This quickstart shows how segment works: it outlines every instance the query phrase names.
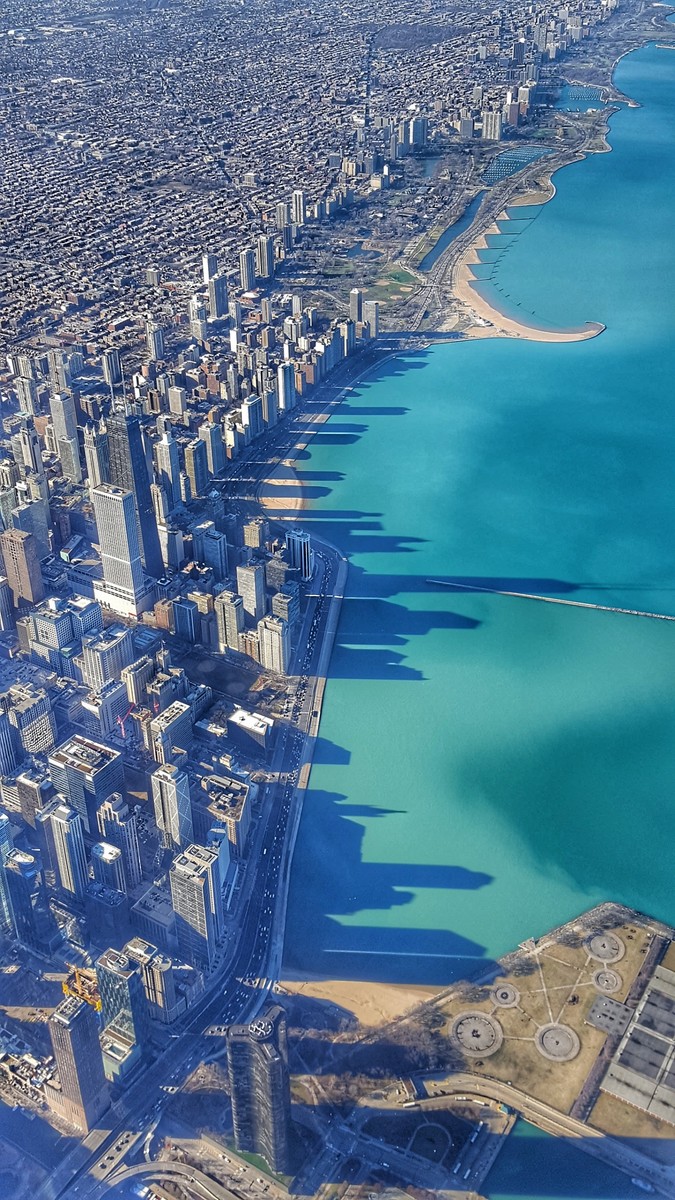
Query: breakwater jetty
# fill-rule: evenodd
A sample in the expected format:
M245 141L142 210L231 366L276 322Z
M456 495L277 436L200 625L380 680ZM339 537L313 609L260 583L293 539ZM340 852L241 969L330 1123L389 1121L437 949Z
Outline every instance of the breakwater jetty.
M642 617L667 621L675 621L675 615L664 614L615 606L609 606L555 597L487 587L475 584L464 584L454 581L429 578L426 583L471 592L481 592L496 595L519 598L548 603Z

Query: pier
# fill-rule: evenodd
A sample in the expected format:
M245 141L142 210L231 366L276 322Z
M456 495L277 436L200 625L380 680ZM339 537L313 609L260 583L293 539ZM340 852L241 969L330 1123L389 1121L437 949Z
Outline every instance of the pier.
M464 584L446 580L429 578L425 581L430 584L472 592L480 592L495 595L500 595L580 608L669 621L675 621L675 615L664 614L615 606L608 606L595 603L566 599L558 597L492 588L475 584Z

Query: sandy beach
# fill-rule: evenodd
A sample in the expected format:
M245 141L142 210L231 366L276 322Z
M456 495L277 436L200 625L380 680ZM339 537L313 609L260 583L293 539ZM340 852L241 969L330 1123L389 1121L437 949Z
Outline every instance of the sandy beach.
M294 465L300 452L306 448L311 438L329 419L329 413L314 414L308 419L315 428L311 432L303 434L303 440L299 440L293 448L293 457L282 460L261 485L258 499L261 505L272 518L275 514L279 516L302 511L306 506L302 484Z
M484 297L480 295L474 286L475 280L472 267L481 264L477 252L487 248L489 236L505 233L503 225L509 221L508 214L504 209L489 227L481 233L459 257L452 271L452 289L454 297L464 306L467 315L473 317L476 323L467 330L467 336L473 338L498 337L503 336L543 342L561 343L588 340L603 332L605 326L597 322L589 322L581 329L568 331L542 328L503 314ZM529 193L522 198L521 203L541 203L541 193Z
M270 517L288 512L301 512L306 506L302 491L303 485L295 470L291 459L284 459L265 480L261 487L259 495L259 501ZM304 447L304 443L298 446L298 450Z
M288 993L325 1001L349 1012L365 1027L375 1027L393 1020L438 993L438 988L377 983L357 980L330 980L321 976L308 974L301 979L289 980L283 979L280 986Z

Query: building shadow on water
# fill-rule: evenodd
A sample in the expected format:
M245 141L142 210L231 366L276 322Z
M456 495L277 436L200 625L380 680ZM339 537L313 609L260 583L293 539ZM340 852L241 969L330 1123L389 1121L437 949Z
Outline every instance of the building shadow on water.
M360 912L392 910L413 902L416 890L425 889L446 892L448 917L452 912L452 896L455 891L479 890L493 882L490 875L457 865L367 862L363 856L364 820L393 821L405 811L398 807L350 805L345 794L310 788L305 799L305 815L314 824L312 859L296 863L290 901L294 948L300 947L300 962L290 958L284 963L283 977L289 979L308 970L330 978L359 979L410 984L440 985L471 975L496 972L499 968L487 958L484 946L450 929L409 929L395 923L380 926L352 925L348 920ZM328 912L310 910L301 897L307 894L324 896ZM322 762L322 748L317 746L317 762Z

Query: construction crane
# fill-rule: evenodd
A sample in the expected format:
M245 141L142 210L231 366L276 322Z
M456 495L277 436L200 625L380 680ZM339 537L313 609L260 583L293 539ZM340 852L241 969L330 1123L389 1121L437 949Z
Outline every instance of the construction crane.
M87 1003L97 1012L101 1012L101 1001L96 974L94 971L78 967L72 964L67 964L71 972L62 983L62 989L65 995L72 996Z
M117 723L120 727L121 733L124 740L126 740L125 724L129 717L134 710L135 706L133 703L128 709L124 716L125 717L117 716Z

